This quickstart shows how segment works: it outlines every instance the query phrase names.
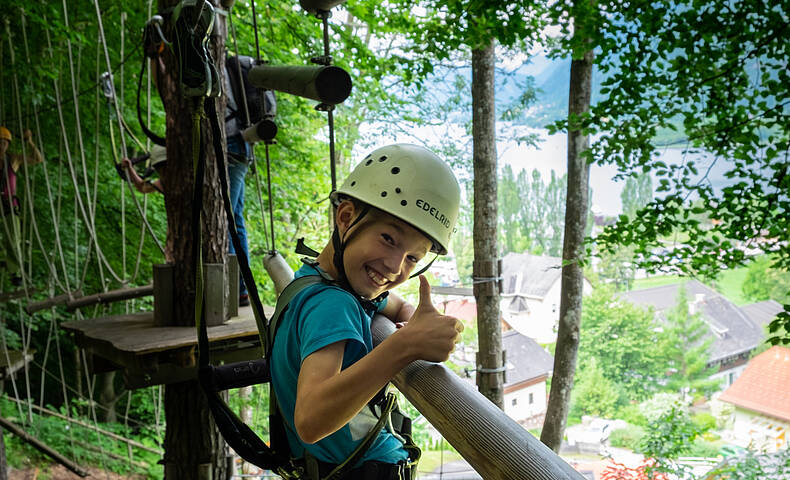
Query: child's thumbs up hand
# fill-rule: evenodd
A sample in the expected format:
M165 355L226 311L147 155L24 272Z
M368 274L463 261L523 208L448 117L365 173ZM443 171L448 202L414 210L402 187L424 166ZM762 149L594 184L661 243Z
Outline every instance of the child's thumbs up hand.
M414 352L415 358L436 362L441 362L447 360L460 336L460 332L463 331L463 324L454 317L441 314L435 307L431 301L430 286L426 278L420 274L419 303L409 322L400 330L404 335L408 335L409 346Z

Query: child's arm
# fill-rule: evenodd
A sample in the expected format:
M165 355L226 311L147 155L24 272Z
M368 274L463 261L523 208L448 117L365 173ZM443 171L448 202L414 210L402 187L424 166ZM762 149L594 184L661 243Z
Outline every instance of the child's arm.
M398 328L402 327L411 317L414 313L416 309L413 305L407 302L397 295L392 292L388 295L386 307L380 311L380 312L398 326Z
M408 323L385 340L368 354L345 370L341 370L346 341L337 342L314 352L303 360L298 380L294 421L297 432L305 443L314 443L338 430L352 419L383 386L396 374L410 362L419 359L437 362L446 361L464 327L456 318L439 314L430 301L430 287L426 279L420 276L420 303Z

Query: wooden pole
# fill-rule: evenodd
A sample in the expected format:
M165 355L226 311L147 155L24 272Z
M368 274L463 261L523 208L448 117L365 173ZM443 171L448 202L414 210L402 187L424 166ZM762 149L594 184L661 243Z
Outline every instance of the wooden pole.
M154 289L153 285L140 286L142 287L126 288L85 296L66 302L66 307L67 311L72 311L82 307L98 304L109 303L147 296L153 295Z
M16 435L21 439L35 448L53 459L77 475L83 478L87 477L88 473L53 449L29 434L11 422L0 416L0 424L10 432Z
M30 315L39 311L68 302L78 297L82 297L83 293L80 288L69 293L66 293L40 301L30 303L25 307L25 311Z
M402 370L393 380L394 384L425 417L473 467L486 480L500 479L539 480L574 479L584 480L578 472L480 393L464 382L453 372L443 365L424 361L415 361ZM395 331L395 325L385 317L377 314L372 323L374 345L378 344Z

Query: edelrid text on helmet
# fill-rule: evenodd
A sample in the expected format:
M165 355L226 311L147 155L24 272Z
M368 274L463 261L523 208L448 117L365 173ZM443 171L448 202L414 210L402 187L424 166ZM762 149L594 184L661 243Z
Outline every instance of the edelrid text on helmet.
M395 144L376 149L364 158L346 179L342 186L332 196L336 202L343 196L353 197L400 219L420 230L433 241L433 251L439 254L446 254L450 238L454 230L458 214L460 201L460 187L450 167L431 151L423 147L407 144Z

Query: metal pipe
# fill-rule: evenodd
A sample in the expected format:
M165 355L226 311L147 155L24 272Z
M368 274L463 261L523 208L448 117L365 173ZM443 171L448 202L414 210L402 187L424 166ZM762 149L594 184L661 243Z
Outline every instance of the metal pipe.
M350 75L340 67L334 66L282 66L258 65L249 70L248 77L251 84L258 88L274 90L307 98L329 105L341 103L349 96L352 88L352 81Z

